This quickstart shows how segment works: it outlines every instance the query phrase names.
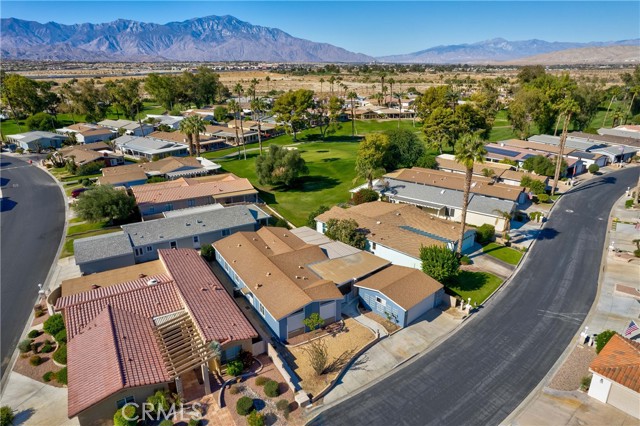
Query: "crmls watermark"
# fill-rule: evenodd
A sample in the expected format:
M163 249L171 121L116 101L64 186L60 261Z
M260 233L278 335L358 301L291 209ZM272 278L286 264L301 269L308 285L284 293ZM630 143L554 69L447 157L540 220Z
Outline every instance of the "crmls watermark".
M198 420L202 418L202 403L194 403L186 407L182 405L171 404L168 410L165 411L162 406L153 407L153 404L145 402L141 405L136 403L126 403L121 409L121 413L124 419L128 421L149 420L154 421L169 420L178 416L181 418L187 417ZM128 407L133 407L135 410L127 410ZM140 410L142 407L141 414L139 414Z

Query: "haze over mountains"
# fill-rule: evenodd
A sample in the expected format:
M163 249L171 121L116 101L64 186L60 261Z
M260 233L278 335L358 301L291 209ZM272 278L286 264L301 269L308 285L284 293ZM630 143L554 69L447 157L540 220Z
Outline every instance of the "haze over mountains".
M549 42L541 40L508 41L501 38L468 44L439 46L412 53L374 58L364 54L351 52L331 44L315 42L294 37L279 29L253 25L231 16L210 16L165 24L147 23L122 19L108 23L63 25L55 22L41 23L11 18L1 19L0 55L4 59L91 61L200 61L204 62L225 61L306 62L384 62L440 64L537 63L559 64L570 63L619 63L640 62L640 39L608 42L577 43L567 42Z

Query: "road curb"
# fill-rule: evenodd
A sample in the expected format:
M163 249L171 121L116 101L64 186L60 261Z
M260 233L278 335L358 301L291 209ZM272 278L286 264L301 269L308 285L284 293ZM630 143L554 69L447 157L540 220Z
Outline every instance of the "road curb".
M68 220L67 220L69 209L68 200L62 184L59 180L44 167L41 167L34 164L30 164L34 167L38 167L50 176L56 183L61 192L65 208L64 216L65 220L61 237L53 262L50 267L47 275L43 283L42 290L46 291L50 287L52 278L57 266L58 261L63 247L68 226ZM0 395L3 393L6 385L15 365L19 352L18 348L16 347L9 363L5 374L0 383ZM33 308L21 334L19 341L23 340L31 327L35 315Z
M598 275L598 283L596 295L587 315L565 350L540 382L509 416L502 421L500 425L508 425L513 424L513 422L541 392L549 381L557 372L577 345L575 342L587 323L591 320L597 309L598 301L602 291L602 285L604 268L608 252L607 248L610 240L610 226L614 209L620 199L626 197L624 194L616 200L609 213L607 220L607 228L603 246L600 267L600 272Z

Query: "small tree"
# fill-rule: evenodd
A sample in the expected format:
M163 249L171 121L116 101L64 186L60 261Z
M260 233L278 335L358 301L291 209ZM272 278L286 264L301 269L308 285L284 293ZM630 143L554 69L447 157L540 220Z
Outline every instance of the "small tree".
M127 420L136 417L136 410L134 406L130 405L127 405L118 409L114 415L113 419L114 423L114 426L134 426L137 424L137 420Z
M363 188L354 194L352 200L355 205L376 201L379 199L378 193L372 189L367 188Z
M247 422L249 426L264 426L265 424L264 415L263 415L255 410L253 410L247 417Z
M115 220L123 220L132 216L135 210L135 199L128 195L126 191L115 189L114 187L106 185L100 185L86 191L78 200L75 205L76 211L81 218L87 221L96 222L106 219L110 221Z
M236 406L236 410L239 415L244 416L245 416L251 412L254 408L253 400L247 396L243 396L237 401Z
M520 183L520 187L525 187L530 189L530 191L537 195L545 192L547 186L543 182L532 178L528 176L523 176Z
M8 426L12 425L15 417L12 408L9 406L4 406L0 407L0 426Z
M208 261L212 261L215 257L215 249L209 244L207 244L201 247L201 255L204 259Z
M425 153L426 149L423 143L413 131L406 129L393 129L385 132L389 142L388 153L385 159L384 167L388 170L393 170L399 168L415 166Z
M54 336L61 331L65 329L64 321L61 314L54 314L45 321L43 325L43 329L48 335Z
M312 331L314 331L323 326L325 322L320 316L318 313L313 313L303 320L303 324Z
M326 205L322 205L308 215L308 217L306 225L312 229L316 229L316 222L315 218L325 212L329 210L329 207L325 206Z
M313 370L318 376L322 375L325 371L328 365L329 361L328 349L326 344L323 339L318 339L309 343L308 347L304 349L308 356L310 365Z
M388 155L389 141L387 135L373 133L367 135L363 141L359 145L355 164L356 180L359 178L366 180L369 188L373 188L373 180L381 176L385 173L384 164Z
M595 340L596 344L596 353L599 353L606 345L612 337L616 334L617 334L615 331L611 330L606 330L598 334Z
M435 156L431 154L426 154L421 157L418 160L415 165L419 167L430 169L436 169L438 168L438 164Z
M271 397L277 397L279 394L279 384L278 382L273 380L269 380L264 386L264 391L266 396Z
M420 250L420 256L422 263L422 271L436 280L442 283L448 282L458 274L460 265L456 254L445 246L422 246Z
M352 219L344 219L340 220L334 219L330 219L326 224L326 229L325 234L328 238L342 242L362 250L366 247L366 236L359 228L358 223Z
M256 159L256 172L259 182L264 185L291 187L299 176L308 174L309 171L305 161L297 150L289 150L276 145L270 145L269 150L266 155L260 156Z
M158 414L161 410L167 412L170 408L170 404L168 398L166 394L163 390L158 390L152 395L147 398L146 402L151 405L151 411Z
M598 172L599 171L599 167L598 165L594 163L595 164L591 164L588 168L589 173L594 174Z
M495 234L495 226L488 224L484 224L476 229L476 241L481 244L489 243L493 238Z

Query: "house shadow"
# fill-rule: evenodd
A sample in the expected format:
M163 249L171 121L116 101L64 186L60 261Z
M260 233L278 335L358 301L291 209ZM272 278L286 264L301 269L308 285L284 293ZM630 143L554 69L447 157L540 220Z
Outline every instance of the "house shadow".
M0 202L0 212L2 212L11 211L17 204L16 202L10 199L10 197L3 197Z
M6 178L0 177L0 187L6 186L9 183L10 179Z
M571 190L571 192L578 192L584 190L591 189L599 186L606 185L611 185L617 183L617 178L612 176L605 176L605 177L593 180L590 181Z
M0 167L5 167L9 166L13 164L12 162L0 162Z

